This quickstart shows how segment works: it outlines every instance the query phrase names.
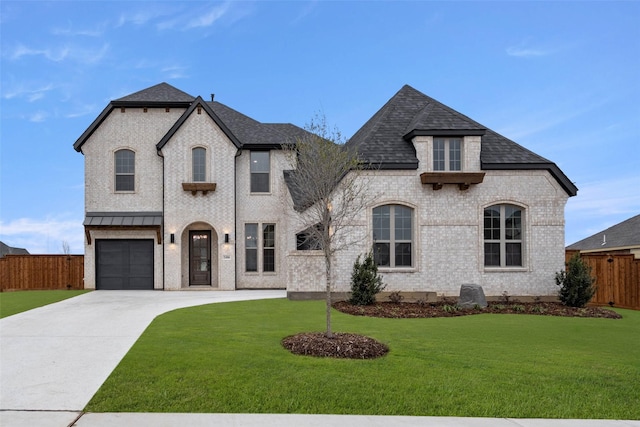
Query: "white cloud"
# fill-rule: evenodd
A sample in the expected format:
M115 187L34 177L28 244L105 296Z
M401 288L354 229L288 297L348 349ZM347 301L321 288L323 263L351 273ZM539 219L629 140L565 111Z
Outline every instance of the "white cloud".
M71 253L84 253L84 232L81 218L55 217L45 218L22 218L6 222L0 220L0 238L4 243L14 247L24 248L33 254L57 254L62 253L62 241L69 242Z
M79 106L77 109L72 112L66 114L64 118L75 118L84 116L95 112L97 108L95 104L87 104L85 105Z
M69 48L65 46L60 48L54 49L49 48L43 49L35 49L19 44L13 51L9 56L11 60L18 60L26 56L43 56L47 59L54 62L59 62L63 60L68 56L70 52Z
M38 111L34 113L33 113L28 116L28 121L37 123L45 121L46 119L49 115L47 112L43 111Z
M623 177L612 177L611 179L589 182L582 184L578 183L579 191L577 197L571 198L567 204L567 214L576 215L583 217L597 217L605 219L607 216L618 215L627 215L631 216L640 213L640 199L637 188L640 188L640 173Z
M229 3L226 2L222 4L214 7L207 12L196 17L192 19L187 23L186 27L187 29L204 27L208 27L212 25L224 15L227 11L229 7Z
M538 48L512 47L508 47L506 51L508 55L518 57L537 57L546 56L555 52L551 50L546 50Z
M73 37L77 36L96 37L100 37L104 34L107 27L107 22L103 22L98 24L92 29L73 29L70 21L67 28L57 27L52 30L52 35L63 36L68 36Z
M73 47L67 46L56 48L49 48L39 49L27 47L22 44L15 48L8 58L14 60L19 60L25 57L34 56L42 56L50 61L57 62L61 62L65 60L72 60L84 65L87 64L94 64L100 62L109 50L109 44L105 43L100 47Z
M54 89L56 87L52 84L48 84L44 86L38 86L28 87L24 84L21 84L14 87L6 88L6 86L2 97L6 99L19 98L24 97L30 102L40 99L44 97L46 93Z

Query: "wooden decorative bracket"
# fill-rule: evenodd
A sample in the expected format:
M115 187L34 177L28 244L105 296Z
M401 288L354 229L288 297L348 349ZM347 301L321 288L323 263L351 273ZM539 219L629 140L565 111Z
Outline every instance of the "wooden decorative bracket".
M196 195L198 191L201 191L203 195L206 195L209 191L214 192L216 189L216 183L195 182L197 183L182 183L183 191L191 191L192 195Z
M471 185L480 183L484 180L485 172L425 172L420 175L421 183L424 184L432 184L433 190L440 190L446 184L457 184L462 192L463 191L469 189Z

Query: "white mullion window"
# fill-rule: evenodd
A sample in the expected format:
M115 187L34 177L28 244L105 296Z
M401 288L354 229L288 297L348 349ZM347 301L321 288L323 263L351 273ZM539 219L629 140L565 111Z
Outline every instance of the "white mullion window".
M433 171L462 171L462 138L434 138L433 143Z
M276 272L276 224L270 223L245 223L245 272Z
M523 209L519 207L511 205L494 205L484 209L484 265L487 267L523 267Z
M412 260L413 220L413 209L400 205L384 205L373 209L373 246L374 258L378 266L387 267L411 267L413 264Z

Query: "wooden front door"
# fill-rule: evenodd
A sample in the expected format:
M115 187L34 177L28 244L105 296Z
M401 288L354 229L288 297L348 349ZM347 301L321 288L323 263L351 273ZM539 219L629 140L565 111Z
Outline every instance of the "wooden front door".
M190 245L190 268L189 270L190 278L189 285L211 285L211 231L189 231Z

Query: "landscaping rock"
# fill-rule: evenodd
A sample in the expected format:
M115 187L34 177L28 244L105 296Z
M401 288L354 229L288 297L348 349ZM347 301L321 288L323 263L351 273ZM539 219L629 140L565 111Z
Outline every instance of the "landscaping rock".
M458 304L461 308L473 308L477 306L484 308L488 306L482 287L480 285L470 284L462 284L460 291L460 295L459 299Z

